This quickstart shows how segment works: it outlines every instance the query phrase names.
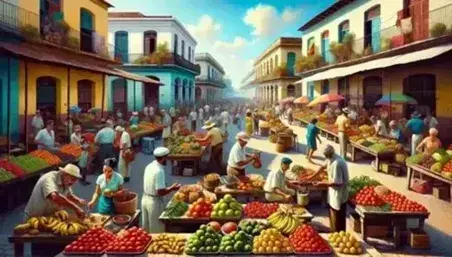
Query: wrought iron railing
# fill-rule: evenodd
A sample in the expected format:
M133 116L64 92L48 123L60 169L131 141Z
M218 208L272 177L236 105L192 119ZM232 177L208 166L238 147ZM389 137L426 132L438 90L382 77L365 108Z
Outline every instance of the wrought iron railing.
M199 83L208 83L216 85L218 87L222 88L226 88L227 85L223 79L215 78L210 78L206 76L200 76L196 77L196 82Z
M72 28L62 19L58 20L50 15L37 14L7 2L0 0L0 29L16 34L25 38L26 40L34 42L45 42L79 51L96 54L104 58L110 58L108 52L115 52L115 46L108 44L105 38L94 31L81 32Z
M315 44L307 49L308 56L303 56L297 60L296 72L300 73L332 64L336 64L376 54L406 45L414 42L445 35L452 34L452 4L431 11L423 9L429 8L422 1L411 6L407 12L413 14L411 21L411 30L402 28L400 24L391 26L358 39L354 39L353 31L344 37L344 39L342 43L334 42L330 43L328 52L318 48L319 44ZM428 12L428 17L422 18L416 17L416 15L421 15Z
M114 52L110 52L112 58L113 58L117 61L127 64L153 65L159 66L170 65L176 65L184 68L194 72L198 75L200 72L200 66L189 61L177 54L172 53L162 54L158 53L152 54L142 54L144 53L129 54L123 52L118 51Z

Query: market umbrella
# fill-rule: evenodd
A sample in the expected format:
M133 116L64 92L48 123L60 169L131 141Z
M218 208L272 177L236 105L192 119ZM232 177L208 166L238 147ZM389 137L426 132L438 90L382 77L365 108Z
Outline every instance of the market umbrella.
M322 95L321 95L316 98L307 105L308 107L312 107L316 105L325 103L334 102L340 101L345 99L344 97L338 94L324 94Z
M303 96L301 97L300 97L294 100L294 103L297 104L308 104L309 102L309 98L307 96Z
M374 104L377 105L381 105L400 104L417 104L417 101L411 97L400 93L392 93L394 94L389 94L385 95Z

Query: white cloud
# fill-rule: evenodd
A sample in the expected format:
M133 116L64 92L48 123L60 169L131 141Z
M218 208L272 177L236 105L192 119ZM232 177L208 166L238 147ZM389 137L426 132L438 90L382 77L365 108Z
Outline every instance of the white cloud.
M214 47L215 51L218 52L225 54L230 53L236 54L240 51L246 46L250 44L250 42L243 38L239 36L236 36L232 42L218 41L215 42Z
M254 36L261 37L266 37L271 36L278 32L283 27L287 25L296 21L299 17L301 13L301 9L285 8L281 14L278 11L274 6L268 5L259 4L252 8L248 9L244 18L243 19L244 23L250 26L254 29L252 33Z
M221 24L216 23L211 16L207 15L204 15L199 18L197 25L187 25L187 28L192 35L198 40L202 40L211 42L214 41L221 31L222 27L221 28Z

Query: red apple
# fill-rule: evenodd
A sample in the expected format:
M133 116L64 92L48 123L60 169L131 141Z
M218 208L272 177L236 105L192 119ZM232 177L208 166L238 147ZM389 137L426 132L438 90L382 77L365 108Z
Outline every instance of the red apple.
M223 228L221 228L224 233L229 234L235 231L237 231L238 227L236 223L232 222L228 222L226 223L221 227Z
M219 223L215 221L212 221L208 223L209 226L213 228L216 232L220 232L221 227L220 223Z

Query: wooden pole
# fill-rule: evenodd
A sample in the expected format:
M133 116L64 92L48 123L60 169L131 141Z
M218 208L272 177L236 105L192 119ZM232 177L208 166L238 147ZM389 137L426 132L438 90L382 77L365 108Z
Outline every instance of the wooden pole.
M134 80L133 89L133 95L134 99L133 101L134 107L134 111L136 111L136 80Z
M101 116L102 120L104 117L104 113L105 99L105 93L106 87L105 89L106 84L105 86L106 75L104 74L103 73L102 88L102 95L101 106L102 104L101 109Z
M71 70L69 66L67 69L67 119L70 115L70 81L70 72ZM68 119L67 129L67 139L69 140L71 135L69 134L71 133L69 124L70 120Z
M25 120L25 150L28 154L29 140L28 117L28 63L25 59L24 63L25 67L24 73L25 71L25 86L24 84L25 90L25 94L24 98L25 102L24 112Z
M7 114L7 139L7 151L8 155L10 155L11 149L10 133L11 133L10 129L11 115L10 104L11 106L11 73L11 58L12 57L8 56L7 63L7 107L8 105Z

